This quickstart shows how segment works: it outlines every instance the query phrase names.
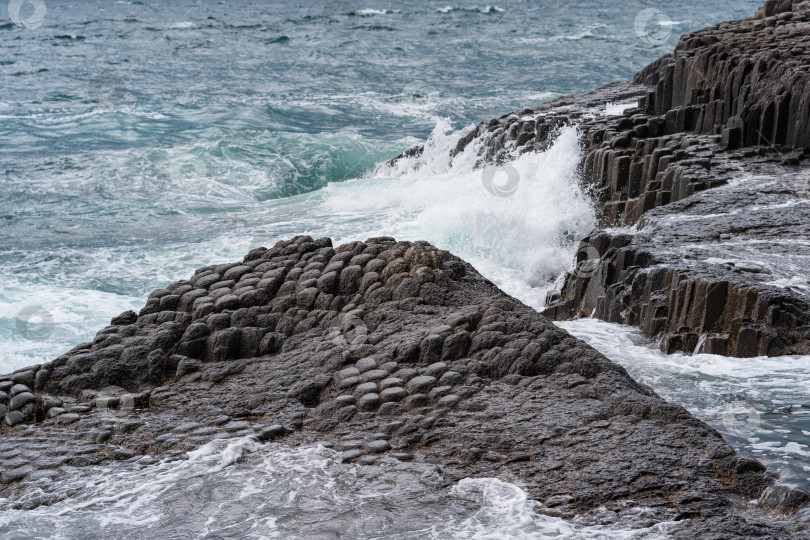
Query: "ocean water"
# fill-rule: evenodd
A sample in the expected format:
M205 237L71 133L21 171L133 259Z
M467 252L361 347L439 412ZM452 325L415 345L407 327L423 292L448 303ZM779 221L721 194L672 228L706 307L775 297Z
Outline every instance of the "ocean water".
M240 259L249 249L295 235L331 236L337 243L383 234L409 240L424 239L460 255L509 293L538 308L572 262L577 240L595 225L592 205L575 176L579 152L574 128L564 130L546 153L525 155L497 170L477 170L474 146L450 162L447 154L459 136L478 122L564 94L631 77L638 69L672 49L683 32L754 13L760 0L683 2L430 1L334 1L330 2L12 0L0 15L0 372L46 361L87 340L121 311L140 308L149 291L190 275L199 266ZM360 497L349 484L325 490L316 482L299 492L294 484L299 476L369 474L361 468L336 465L328 449L293 449L226 440L180 462L117 466L106 475L73 477L51 488L66 493L53 507L0 512L0 529L8 537L59 516L56 533L67 539L100 524L113 530L154 514L147 530L166 526L190 507L221 508L210 521L187 523L190 538L234 537L233 512L224 495L244 497L256 511L246 518L255 537L289 537L290 524L316 507L312 535L361 522L349 537L462 538L542 537L656 537L667 533L619 523L599 530L544 515L518 487L478 478L436 494L436 513L407 507L431 490L416 480L405 494L384 487L368 493L368 513L351 514ZM732 360L706 356L665 357L630 329L581 320L561 325L594 345L663 395L717 427L735 447L781 470L785 481L807 488L810 387L807 358ZM212 487L195 501L159 479L136 493L133 486L163 474ZM410 147L427 142L425 154L388 167L384 162ZM86 481L91 504L80 506L68 487ZM263 506L255 502L270 490L294 495ZM248 491L237 491L252 471L264 471ZM416 518L427 514L442 518L442 528ZM720 391L725 400L707 402L706 391ZM618 114L622 107L616 103L599 114ZM754 431L746 417L758 417Z
M650 386L665 399L682 405L693 414L719 431L737 451L760 460L772 471L778 473L778 482L808 491L810 487L810 356L757 357L741 359L708 354L662 354L653 340L644 336L638 329L591 319L581 319L556 323L571 334L585 341L625 368L634 379Z
M40 482L29 489L29 499L20 503L25 506L38 497L50 497L53 504L27 509L11 509L0 513L0 535L10 539L41 537L60 539L154 538L157 530L160 539L193 538L219 539L224 538L327 540L342 538L452 540L542 538L596 540L663 539L673 523L650 524L644 521L648 510L641 508L609 526L588 524L543 514L539 503L529 500L519 487L494 478L465 479L448 489L432 465L407 464L386 458L377 466L342 465L335 452L322 446L292 448L277 444L259 444L253 439L216 440L188 454L188 459L105 465L91 478L81 470L71 471L60 483ZM81 499L69 493L80 488Z

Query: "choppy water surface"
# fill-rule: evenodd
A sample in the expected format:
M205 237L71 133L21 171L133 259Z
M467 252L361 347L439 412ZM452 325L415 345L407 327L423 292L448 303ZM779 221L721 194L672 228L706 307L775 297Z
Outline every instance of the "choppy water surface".
M290 448L277 444L262 445L251 439L216 440L190 453L186 461L104 465L91 478L79 468L55 484L47 480L29 491L31 500L47 495L62 501L32 510L12 510L0 513L0 536L11 539L41 537L62 539L161 538L337 539L344 538L412 540L485 539L662 539L672 524L647 525L643 508L618 522L595 526L542 514L542 508L517 486L493 478L465 479L448 489L432 465L405 464L388 458L378 466L341 465L335 451L322 447Z
M150 290L187 276L198 266L241 258L253 242L270 243L293 234L331 235L342 241L381 233L431 241L473 261L487 276L534 305L542 303L543 288L571 262L571 242L592 226L592 217L571 183L578 149L569 141L555 149L555 156L521 158L522 184L516 196L507 199L491 196L469 162L446 166L452 132L563 93L587 90L632 74L673 47L682 32L753 13L760 0L689 2L673 5L654 2L569 2L508 0L499 3L355 0L322 2L175 1L30 0L10 19L4 2L0 26L0 270L0 364L10 369L53 357L90 337L116 313L140 306ZM15 316L31 305L46 308L55 325L46 340L27 340L18 330ZM433 135L436 145L429 159L391 172L374 166ZM48 333L48 315L31 317L31 325L44 324Z
M637 329L592 319L581 319L556 323L602 352L609 358L623 366L637 380L650 386L665 399L683 405L693 414L719 431L737 450L760 460L770 469L779 473L779 482L810 491L810 356L794 356L743 358L732 358L707 354L686 355L681 353L666 355Z
M29 1L22 18L0 20L0 372L48 360L89 339L118 312L141 307L149 291L191 274L198 266L240 259L249 248L303 233L346 241L381 235L426 240L459 254L511 294L538 308L557 277L571 264L575 242L595 225L591 203L578 187L576 167L580 152L573 129L562 132L548 153L523 156L511 164L521 179L514 197L496 197L484 187L472 148L450 163L447 156L458 135L476 123L564 93L587 90L631 74L674 47L679 34L723 20L751 15L761 1L647 2L568 2L506 0L493 4L466 2L265 2ZM40 536L107 538L114 535L215 538L237 536L238 523L250 524L239 532L258 538L324 537L341 530L361 538L655 538L666 534L666 525L646 531L637 523L595 528L546 516L517 486L480 478L437 491L423 471L398 470L380 478L378 472L337 464L328 449L292 449L233 440L208 446L181 463L115 464L91 477L83 470L46 489L66 496L52 506L0 512L0 535L10 538ZM734 446L781 470L785 481L808 487L810 374L806 358L736 360L702 355L664 357L635 333L590 320L562 325L606 353L668 399L678 402L722 431ZM427 139L425 155L388 168L380 163Z

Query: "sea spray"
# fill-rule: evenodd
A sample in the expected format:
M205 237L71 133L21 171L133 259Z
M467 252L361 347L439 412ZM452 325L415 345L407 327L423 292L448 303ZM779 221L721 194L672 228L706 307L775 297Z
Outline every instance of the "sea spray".
M576 127L563 128L547 152L527 153L489 170L481 165L478 144L471 144L452 159L449 150L466 131L453 132L447 123L439 123L426 144L422 155L401 159L392 165L378 166L373 173L362 179L330 185L323 191L323 212L349 221L354 216L381 216L375 227L365 231L368 235L383 234L405 239L423 239L458 254L507 292L538 308L544 304L546 294L553 286L553 280L572 265L575 246L572 240L586 235L595 225L595 215L590 199L580 188L576 171L581 157ZM512 190L505 195L487 189L486 180L504 186L511 183ZM338 232L338 242L362 238L363 234Z

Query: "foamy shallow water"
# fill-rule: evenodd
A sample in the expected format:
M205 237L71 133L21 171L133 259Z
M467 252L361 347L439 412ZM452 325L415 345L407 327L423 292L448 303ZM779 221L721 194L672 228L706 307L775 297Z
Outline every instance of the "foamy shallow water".
M770 469L780 473L779 482L810 491L810 356L792 356L744 358L734 358L705 354L663 354L655 343L635 328L585 318L556 324L589 344L626 369L633 378L651 387L663 398L682 405L694 415L717 429L738 452L757 458Z
M520 487L494 478L465 479L447 488L433 465L408 464L385 458L380 466L342 465L335 452L322 446L294 448L275 443L261 444L250 438L214 441L188 454L187 460L109 464L93 469L74 469L57 481L43 481L27 490L27 501L47 495L59 502L29 510L7 510L0 514L0 536L10 539L35 538L105 540L109 538L153 539L224 538L275 539L464 539L664 539L670 523L648 526L643 508L616 523L595 526L544 514L541 504L530 500Z
M446 159L458 136L475 123L566 92L588 90L631 74L673 47L679 33L753 13L762 0L714 0L661 6L676 24L668 42L654 47L634 33L634 17L648 2L565 3L504 0L496 5L438 2L344 3L324 16L325 4L240 0L224 3L78 0L70 3L48 2L46 22L34 31L0 23L8 54L0 64L5 87L0 109L6 142L0 151L0 373L48 361L90 338L120 311L141 308L148 293L209 264L239 260L251 248L295 235L332 236L337 243L379 235L429 241L466 259L501 288L537 309L572 260L575 244L596 222L574 174L580 153L571 129L545 154L523 156L510 165L520 179L513 197L497 197L487 189L470 153ZM398 463L381 469L338 464L328 448L296 449L241 440L209 444L181 462L117 463L77 471L37 489L60 495L52 506L13 511L0 502L0 535L4 538L334 538L336 534L361 538L657 538L666 534L667 525L645 529L642 508L636 522L593 527L548 516L516 486L494 479L472 479L450 487L437 486L431 473ZM662 357L633 330L578 320L566 325L661 393L719 428L739 449L756 454L800 486L810 475L801 465L810 428L801 413L807 402L807 372L802 359L737 361L703 357ZM388 168L377 164L430 137L425 156ZM752 438L745 420L750 402L765 409ZM37 306L42 316L24 320L20 313ZM507 182L511 169L494 173L495 184ZM615 114L626 105L619 103L597 113Z
M448 154L466 128L455 130L445 121L437 123L422 158L404 159L394 167L379 165L359 179L329 183L318 190L284 198L240 202L237 214L226 207L203 211L193 202L180 202L185 192L179 187L165 190L165 197L178 203L184 227L159 213L149 227L164 227L167 238L159 243L99 245L97 239L88 239L88 244L42 252L21 250L13 265L28 271L8 273L0 292L0 340L9 344L0 354L0 372L50 360L83 341L88 340L114 316L127 309L139 310L146 294L177 279L187 279L197 267L240 260L250 249L301 234L333 238L334 244L376 236L426 240L464 258L508 292L539 308L558 277L572 264L576 243L596 224L591 202L579 187L576 170L580 155L576 129L568 127L546 153L526 154L493 172L494 186L508 182L508 174L518 175L515 195L501 198L486 189L484 171L476 168L478 153L474 144L451 161ZM44 321L23 319L19 314L30 305L46 311L52 320L52 331L41 340L31 340L19 332L21 323L33 329ZM221 179L197 186L198 190L219 188ZM136 202L143 194L119 194ZM128 221L136 217L128 212L117 219ZM138 152L132 159L139 164L144 157ZM129 294L114 293L122 289L133 291ZM527 249L528 238L534 243L532 249Z

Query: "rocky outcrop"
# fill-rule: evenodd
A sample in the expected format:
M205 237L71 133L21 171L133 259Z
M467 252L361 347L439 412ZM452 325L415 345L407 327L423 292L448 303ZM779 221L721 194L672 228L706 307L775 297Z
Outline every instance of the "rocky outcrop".
M152 293L141 313L125 312L87 343L48 363L1 377L6 413L0 433L0 478L7 504L27 507L51 501L47 488L35 499L20 496L29 480L59 476L62 467L95 464L107 459L137 460L142 453L176 455L219 437L246 435L301 444L319 441L340 451L342 460L373 465L383 456L439 464L439 472L448 482L471 476L494 476L518 482L551 513L568 516L600 508L621 515L640 504L648 507L653 520L684 520L681 526L707 534L721 530L730 536L788 537L790 532L746 519L735 503L763 496L762 509L788 512L804 502L804 493L777 486L758 461L737 455L719 434L676 405L669 404L589 346L567 334L537 312L498 290L465 262L426 243L379 238L333 247L329 239L298 238L251 251L243 261L199 269L192 277Z
M810 249L807 239L810 220L810 168L804 158L810 148L810 2L769 1L750 19L724 23L683 36L673 54L666 55L637 74L632 82L611 84L590 93L563 97L480 125L460 140L454 152L464 151L474 141L480 145L482 161L500 163L524 152L545 150L561 125L577 125L585 152L580 168L583 185L592 193L602 226L579 244L576 269L567 275L561 291L549 297L546 315L558 319L587 316L639 326L649 336L660 336L664 351L706 351L738 357L810 353L810 284L806 278ZM623 115L606 116L605 105L628 102Z

